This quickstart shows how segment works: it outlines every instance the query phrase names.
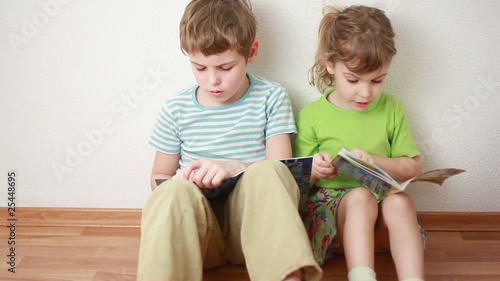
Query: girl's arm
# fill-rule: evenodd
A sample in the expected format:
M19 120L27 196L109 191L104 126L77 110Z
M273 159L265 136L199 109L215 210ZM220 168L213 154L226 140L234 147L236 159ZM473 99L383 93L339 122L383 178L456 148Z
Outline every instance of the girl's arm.
M354 149L350 151L355 155L366 161L374 164L382 169L386 172L397 181L405 181L418 175L422 173L422 162L419 156L411 157L399 157L393 158L376 155L371 155L360 149Z
M155 179L171 179L176 173L178 167L180 155L178 154L167 154L157 151L155 157L151 174L151 190L155 190L157 186Z
M324 179L329 179L333 178L337 176L337 172L336 168L331 164L332 160L329 154L325 153L316 153L313 157L313 162L311 174L311 178L310 185L313 186L316 180L326 178Z
M371 155L375 164L381 168L398 181L405 181L418 175L422 173L422 162L420 156L412 157L403 157L391 158L375 155Z

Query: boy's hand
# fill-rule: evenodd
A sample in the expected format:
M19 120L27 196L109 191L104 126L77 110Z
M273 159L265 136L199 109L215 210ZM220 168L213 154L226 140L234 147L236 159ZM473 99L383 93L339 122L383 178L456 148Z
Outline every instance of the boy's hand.
M372 156L364 151L360 149L355 148L350 152L365 161L369 163L374 164L374 160Z
M331 164L332 160L329 154L325 153L318 153L313 156L312 175L312 177L315 181L315 179L324 178L333 178L337 176L337 172L336 168Z
M215 160L201 159L202 160L197 160L190 163L182 170L182 177L191 181L201 188L213 188L217 187L221 185L222 181L242 170L240 164L234 161L219 161Z
M172 176L172 179L182 179L186 180L188 179L184 177L184 175L183 170L179 169L175 171L177 172Z

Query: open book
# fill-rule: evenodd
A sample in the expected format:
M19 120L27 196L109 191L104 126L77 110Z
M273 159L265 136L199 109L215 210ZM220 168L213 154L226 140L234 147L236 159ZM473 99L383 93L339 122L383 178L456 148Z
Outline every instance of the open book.
M447 168L432 170L400 183L395 180L388 174L380 168L375 165L365 161L356 156L347 150L343 148L332 161L332 164L337 168L337 172L353 179L365 187L378 194L383 198L390 194L396 193L404 190L411 182L422 181L434 183L440 185L449 177L465 172L465 170L452 168Z
M311 175L312 163L312 156L308 156L306 157L302 157L288 158L279 160L287 166L297 183L300 189L301 194L306 193L309 189ZM210 199L226 196L234 189L239 179L244 172L244 170L222 181L221 185L217 187L213 188L203 188L202 190L206 197ZM168 179L155 179L157 186Z

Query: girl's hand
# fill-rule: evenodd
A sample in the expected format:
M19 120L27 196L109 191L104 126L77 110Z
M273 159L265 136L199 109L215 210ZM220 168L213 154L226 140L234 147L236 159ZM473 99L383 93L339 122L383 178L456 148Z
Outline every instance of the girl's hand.
M312 175L312 179L315 180L321 178L333 178L337 176L337 172L336 168L332 165L332 161L330 155L326 153L318 153L313 156Z
M189 180L194 183L201 188L213 188L217 187L221 185L222 181L239 172L246 168L244 166L242 163L234 161L223 161L204 159L200 159L202 160L197 160L190 163L181 171L182 175L182 178Z
M372 164L375 164L375 162L372 156L364 151L356 148L357 149L354 149L350 152L365 161Z

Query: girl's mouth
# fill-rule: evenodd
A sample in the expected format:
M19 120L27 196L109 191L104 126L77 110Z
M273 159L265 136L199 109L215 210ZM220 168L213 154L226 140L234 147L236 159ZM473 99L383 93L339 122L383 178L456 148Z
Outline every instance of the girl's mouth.
M371 104L368 102L355 102L356 107L360 108L361 109L365 109Z

